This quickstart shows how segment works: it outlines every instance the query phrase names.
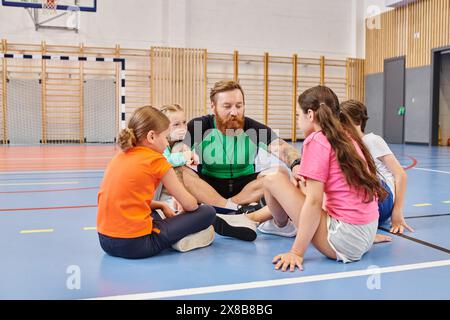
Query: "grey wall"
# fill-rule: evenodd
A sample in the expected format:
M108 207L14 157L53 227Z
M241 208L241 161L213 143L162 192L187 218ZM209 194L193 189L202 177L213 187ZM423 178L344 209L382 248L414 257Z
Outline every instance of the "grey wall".
M450 54L448 53L441 57L442 64L441 69L440 79L440 83L439 112L440 110L439 122L441 129L441 139L442 137L441 145L447 145L447 142L450 137Z
M430 139L430 128L431 106L431 87L430 83L431 79L431 66L425 66L425 67L406 69L405 90L405 105L406 109L405 120L405 142L414 143L429 143Z
M366 127L366 133L372 132L378 135L383 136L384 95L384 74L382 73L375 74L369 75L365 77L365 95L366 99L365 103L368 110L369 118Z
M405 105L406 109L405 120L405 142L410 143L429 143L430 137L431 96L431 88L430 84L431 78L431 66L416 68L406 69L405 82ZM366 104L370 118L367 124L366 132L371 132L383 136L384 97L384 73L379 73L366 76Z

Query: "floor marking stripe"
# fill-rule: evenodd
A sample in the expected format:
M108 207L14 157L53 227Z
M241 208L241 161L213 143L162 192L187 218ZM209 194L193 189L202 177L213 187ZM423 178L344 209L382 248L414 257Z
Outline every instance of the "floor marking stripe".
M27 193L35 193L54 192L58 192L73 191L90 190L97 189L100 187L96 186L98 187L90 187L76 188L58 189L38 190L22 190L16 191L0 192L0 194L8 194Z
M40 233L47 233L52 232L55 230L53 229L37 229L35 230L23 230L19 233L23 234Z
M432 204L428 203L421 203L417 204L412 205L415 207L419 207L432 206Z
M409 170L416 167L418 163L417 159L414 158L414 157L406 155L406 157L410 158L412 160L412 164L406 167L405 166L405 170Z
M417 170L425 171L434 172L447 174L450 174L450 172L447 171L435 170L423 168L421 168L416 167L412 169Z
M233 291L249 289L265 288L270 287L297 284L348 278L364 276L413 270L432 268L437 267L450 266L450 260L437 261L420 263L378 268L374 269L367 269L345 272L332 273L284 279L270 280L241 283L202 287L163 291L152 292L137 294L132 294L92 298L86 300L132 300L155 299L169 298L202 294L206 294Z
M432 214L416 216L408 216L404 218L406 219L410 219L423 218L440 217L445 216L449 216L450 214L450 213L444 213L442 214Z
M33 208L0 208L0 212L4 212L23 211L29 211L46 210L50 210L69 209L88 208L93 208L98 206L96 205L82 205L78 206L65 206L53 207Z
M396 234L391 233L389 229L382 227L377 228L379 229L394 235L417 243L434 249L450 254L450 249L445 248L426 241L416 238L409 236L405 234L396 233Z
M73 161L78 159L82 160L91 159L110 159L115 156L112 153L110 156L98 157L68 157L64 155L63 157L47 157L27 158L6 158L0 159L0 161L6 162L11 161L45 161L45 162L49 160L58 160Z
M79 181L55 181L51 182L35 182L29 183L31 182L23 183L0 183L0 186L32 186L51 185L70 185L79 184Z
M35 171L25 171L27 170L19 171L10 171L0 172L0 176L3 175L10 175L27 174L25 175L34 174L39 174L58 173L77 173L96 172L103 172L106 170L84 170L80 169L82 170L51 170L45 171L47 170Z
M450 204L450 200L446 201L443 201L444 204Z
M84 227L83 229L84 231L97 230L97 228L95 227Z

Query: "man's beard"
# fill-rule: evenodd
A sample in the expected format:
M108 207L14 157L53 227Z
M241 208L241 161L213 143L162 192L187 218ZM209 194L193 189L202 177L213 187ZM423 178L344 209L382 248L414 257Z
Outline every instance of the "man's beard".
M244 115L240 118L236 116L229 116L225 118L221 118L216 111L215 113L216 123L218 130L225 134L228 130L234 130L243 129L244 127Z

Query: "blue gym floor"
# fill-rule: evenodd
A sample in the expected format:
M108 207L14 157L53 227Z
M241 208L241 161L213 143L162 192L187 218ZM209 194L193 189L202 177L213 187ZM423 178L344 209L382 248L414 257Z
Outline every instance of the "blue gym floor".
M290 250L293 239L259 234L257 240L251 243L217 236L212 246L183 254L170 250L152 258L141 260L126 260L108 256L101 250L95 229L97 193L104 170L28 171L0 172L0 250L2 254L0 266L0 299L80 299L103 298L142 299L340 299L450 299L450 148L407 145L390 145L403 166L408 167L408 187L405 208L406 221L415 229L414 233L406 232L406 237L392 235L393 242L378 244L357 263L343 264L327 259L311 246L306 253L303 272L285 273L275 271L271 261L276 254ZM79 280L80 288L72 286ZM9 147L0 147L5 151Z

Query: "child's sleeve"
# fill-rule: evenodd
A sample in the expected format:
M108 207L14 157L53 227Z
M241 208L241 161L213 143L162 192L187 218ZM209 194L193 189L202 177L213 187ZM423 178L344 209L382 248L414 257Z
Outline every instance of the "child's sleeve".
M161 155L151 161L149 168L150 173L154 178L158 179L162 179L162 178L172 167L172 166L164 156Z
M312 140L304 144L303 149L301 160L300 169L300 173L303 177L315 180L324 183L328 180L330 164L330 152L331 150L319 142L314 140Z
M171 153L169 148L166 148L163 154L164 156L170 164L174 167L178 167L182 166L186 164L186 160L183 153L179 152L180 153Z
M373 138L368 142L370 143L366 144L369 150L369 151L374 159L383 157L384 156L388 155L393 154L393 153L387 144L384 139L379 136L373 136Z

